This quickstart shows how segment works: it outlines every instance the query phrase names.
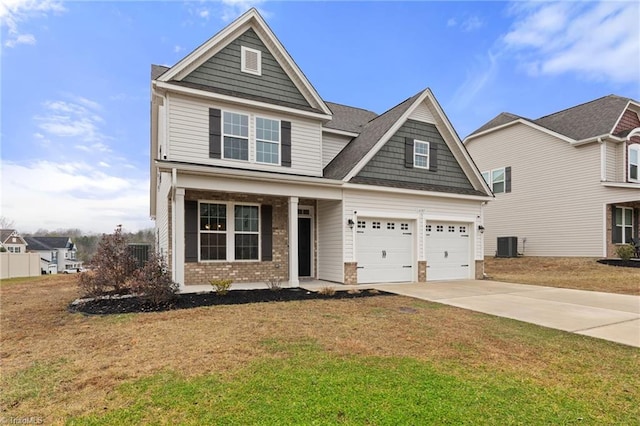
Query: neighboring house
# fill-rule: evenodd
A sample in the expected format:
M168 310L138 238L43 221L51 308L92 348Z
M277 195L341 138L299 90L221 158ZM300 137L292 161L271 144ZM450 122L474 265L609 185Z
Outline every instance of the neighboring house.
M152 66L151 187L151 214L156 223L158 250L168 257L174 280L182 286L204 284L215 278L229 278L237 282L264 282L275 278L297 287L300 278L313 278L345 284L482 277L483 267L482 235L477 229L482 225L483 203L492 199L491 193L431 91L425 89L380 115L362 109L326 102L322 99L255 9L250 10L172 67Z
M67 269L78 269L82 267L82 262L77 259L77 250L70 237L45 237L36 236L32 237L25 237L28 247L28 252L35 252L39 253L41 261L41 269L45 271L54 273L59 272L63 272Z
M485 255L495 255L497 237L514 236L518 238L518 251L524 255L539 256L561 256L614 257L617 245L631 242L632 237L638 238L638 228L640 201L639 159L640 155L640 105L636 100L610 95L534 120L507 113L500 114L465 139L465 144L495 194L495 200L485 208Z
M23 237L14 229L0 229L0 247L4 248L7 252L12 253L26 253L26 248L27 244Z

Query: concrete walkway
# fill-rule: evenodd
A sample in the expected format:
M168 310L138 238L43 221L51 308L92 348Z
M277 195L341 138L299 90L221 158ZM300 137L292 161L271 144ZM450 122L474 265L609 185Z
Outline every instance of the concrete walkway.
M640 296L636 296L567 289L490 281L460 280L423 283L378 284L372 287L385 291L512 319L616 342L640 348Z

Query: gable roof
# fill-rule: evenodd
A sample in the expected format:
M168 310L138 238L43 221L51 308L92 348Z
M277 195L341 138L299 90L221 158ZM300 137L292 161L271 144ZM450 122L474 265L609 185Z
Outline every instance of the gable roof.
M24 237L24 238L28 245L29 250L37 250L35 251L49 250L63 248L72 248L67 246L70 241L70 237Z
M353 139L324 169L324 176L333 179L343 179L365 155L371 151L376 144L384 135L390 129L424 92L418 93L370 121L364 127L360 135Z
M167 83L173 83L180 82L191 72L208 60L242 34L249 29L253 29L293 83L314 110L318 110L322 113L330 116L331 112L315 89L255 8L252 8L197 48L172 67L157 75L155 81ZM152 78L161 69L152 67ZM194 87L200 89L203 87Z
M581 104L535 119L530 119L509 113L503 112L470 134L466 139L468 139L516 121L527 124L541 127L554 132L558 136L575 141L583 141L612 134L616 125L630 103L636 103L633 99L611 94L585 103Z
M368 110L330 102L325 102L333 114L332 119L328 122L324 124L325 128L345 131L355 133L361 133L365 125L378 116L376 113Z
M15 234L16 238L19 238L23 240L23 238L18 235L15 229L0 229L0 243L6 243L6 242L11 236Z

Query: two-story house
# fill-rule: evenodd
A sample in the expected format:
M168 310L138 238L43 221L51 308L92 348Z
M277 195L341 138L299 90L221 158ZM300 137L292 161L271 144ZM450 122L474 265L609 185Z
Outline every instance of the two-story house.
M19 232L14 229L0 229L0 247L4 249L6 252L13 253L26 253L26 248L27 244L23 237L20 236Z
M34 236L32 237L25 237L28 247L28 252L35 252L39 253L41 261L41 269L47 272L54 273L61 273L71 270L79 270L82 266L82 262L77 259L77 248L70 237L54 237Z
M151 155L151 215L156 223L158 250L168 257L174 280L183 286L206 284L213 278L230 278L237 282L263 282L275 278L296 287L306 277L346 284L469 278L483 275L482 220L484 202L493 198L488 187L429 88L421 91L380 115L369 111L324 101L256 10L251 9L172 67L152 66Z
M557 256L616 257L616 246L638 238L640 195L639 159L640 155L640 105L636 100L610 95L533 120L508 113L502 113L465 138L465 144L495 194L495 200L485 208L485 255L495 255L497 248L497 237L517 236L518 252L533 256Z

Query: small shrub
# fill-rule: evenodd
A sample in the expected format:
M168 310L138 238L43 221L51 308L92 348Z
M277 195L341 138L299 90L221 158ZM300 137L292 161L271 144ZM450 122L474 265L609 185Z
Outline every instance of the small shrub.
M273 291L280 291L282 288L282 282L280 278L276 277L277 278L272 278L268 279L265 283L270 290Z
M150 257L143 267L137 270L134 275L134 281L132 286L132 290L155 305L158 305L169 302L174 299L178 290L178 284L172 281L168 269L165 259L155 253L151 253Z
M635 254L635 249L633 245L629 244L625 244L625 245L618 246L616 249L616 253L622 260L627 261L631 259Z
M118 225L113 234L108 235L104 233L99 243L97 251L92 260L94 269L92 274L80 274L78 282L80 289L84 296L94 297L107 294L111 292L121 293L130 291L133 277L136 269L136 263L128 248L126 239L122 232L122 227Z
M215 288L216 292L216 294L221 295L226 295L231 287L233 280L231 279L212 279L214 280L210 280L210 284Z
M334 287L330 286L327 286L320 288L318 291L319 294L324 295L331 296L335 295L336 291Z

